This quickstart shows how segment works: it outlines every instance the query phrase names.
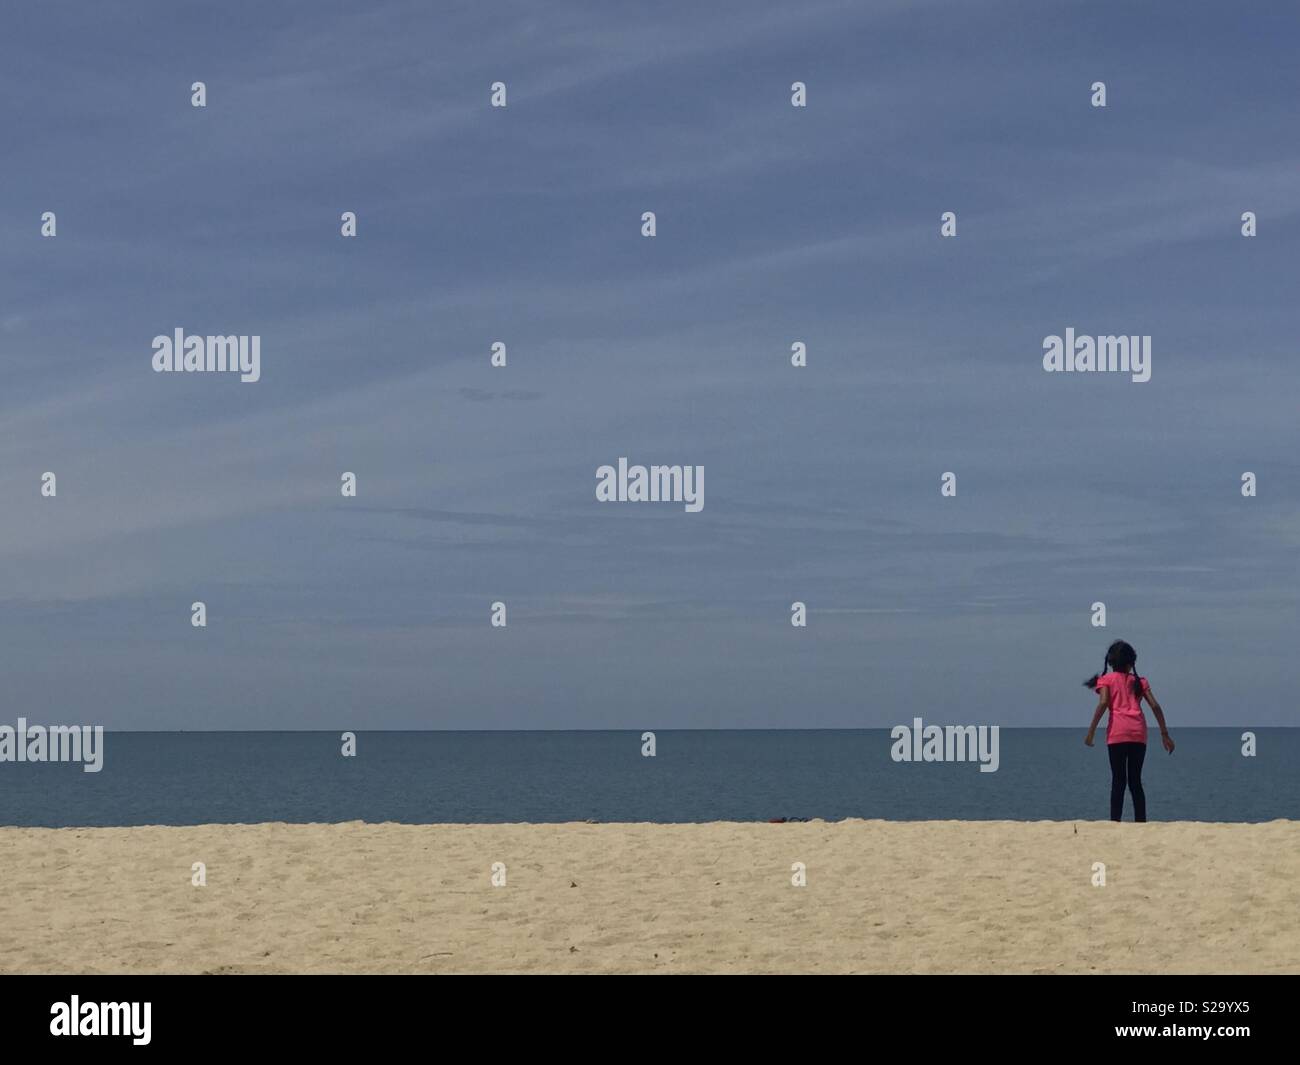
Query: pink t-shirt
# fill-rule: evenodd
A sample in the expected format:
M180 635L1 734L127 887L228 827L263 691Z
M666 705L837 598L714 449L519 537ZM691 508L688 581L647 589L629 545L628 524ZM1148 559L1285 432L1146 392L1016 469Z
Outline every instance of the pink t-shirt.
M1147 743L1147 726L1139 698L1133 692L1133 675L1111 672L1098 677L1097 688L1099 692L1104 688L1110 692L1110 707L1107 728L1107 744L1131 742ZM1143 677L1141 681L1142 692L1149 692L1149 685Z

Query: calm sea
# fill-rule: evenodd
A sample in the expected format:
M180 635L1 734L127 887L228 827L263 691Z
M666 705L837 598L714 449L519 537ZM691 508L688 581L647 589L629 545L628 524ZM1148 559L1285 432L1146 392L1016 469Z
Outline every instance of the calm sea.
M343 758L338 732L110 733L104 736L104 766L100 773L84 773L79 765L0 763L0 823L21 826L111 826L254 822L528 822L601 821L695 822L784 818L987 819L1106 819L1110 773L1103 742L1086 749L1079 729L1002 729L997 772L981 773L977 763L895 763L888 730L818 731L658 731L656 757L642 757L639 732L358 732L356 757ZM1257 729L1257 756L1241 756L1241 729L1177 729L1178 750L1171 757L1154 745L1149 750L1144 777L1150 820L1255 821L1300 818L1300 729Z

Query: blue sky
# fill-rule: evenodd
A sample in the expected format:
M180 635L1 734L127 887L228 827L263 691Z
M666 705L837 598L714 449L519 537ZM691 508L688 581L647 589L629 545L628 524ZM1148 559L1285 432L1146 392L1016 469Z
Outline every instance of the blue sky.
M1297 245L1300 240L1300 15L1292 4L838 3L666 4L158 4L34 5L12 15L0 47L0 500L0 635L10 716L131 728L513 728L872 727L926 720L1085 727L1092 703L1079 686L1116 636L1133 641L1172 724L1297 725ZM261 382L150 372L151 338L174 329L262 336ZM1072 326L1080 333L1152 335L1153 379L1043 373L1042 339ZM626 454L632 462L704 465L706 507L598 504L594 470ZM489 627L489 603L507 602L509 627ZM339 214L358 213L359 237L339 237ZM808 628L789 626L791 601L808 603ZM958 237L939 238L941 212L957 212ZM189 626L191 601L208 604L208 628ZM358 498L340 498L342 471L358 473ZM57 472L58 499L39 497L43 471ZM808 344L808 368L788 365L794 340ZM958 473L957 498L939 497L942 472ZM41 212L57 212L58 237L40 237ZM487 106L496 80L508 85L508 108ZM808 108L789 106L794 80L808 84ZM494 340L508 344L508 368L488 364ZM1244 470L1259 475L1258 498L1240 497ZM1244 210L1258 213L1259 236L1239 235ZM208 107L189 106L193 81L207 83ZM1107 82L1108 107L1088 105L1095 80ZM1095 600L1107 603L1108 628L1089 625ZM658 236L639 236L645 210L657 212Z

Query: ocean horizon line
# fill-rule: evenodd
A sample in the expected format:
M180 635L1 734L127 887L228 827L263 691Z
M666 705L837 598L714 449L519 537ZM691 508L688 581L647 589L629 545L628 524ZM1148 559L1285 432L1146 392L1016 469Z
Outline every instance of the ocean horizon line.
M538 728L526 729L504 728L359 728L352 726L331 728L193 729L133 729L102 727L105 734L160 735L235 735L244 734L311 735L343 733L460 734L611 734L644 732L667 733L817 733L840 732L848 733L889 731L906 721L887 725L847 727L794 728L790 727L728 727L724 728L668 727L582 728ZM1179 731L1210 731L1233 732L1263 730L1296 731L1300 725L1185 725L1179 725ZM1075 724L1065 725L988 725L1007 731L1043 731L1086 732L1086 726ZM953 722L925 718L927 723L946 725ZM37 724L45 724L28 717L27 721Z

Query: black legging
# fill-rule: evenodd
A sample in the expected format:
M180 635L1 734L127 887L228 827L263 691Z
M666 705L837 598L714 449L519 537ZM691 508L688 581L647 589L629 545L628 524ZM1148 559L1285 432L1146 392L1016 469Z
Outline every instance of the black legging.
M1145 796L1141 780L1141 772L1146 750L1146 743L1126 742L1107 745L1112 777L1110 804L1111 821L1122 821L1125 785L1132 794L1136 822L1146 822L1146 811Z

